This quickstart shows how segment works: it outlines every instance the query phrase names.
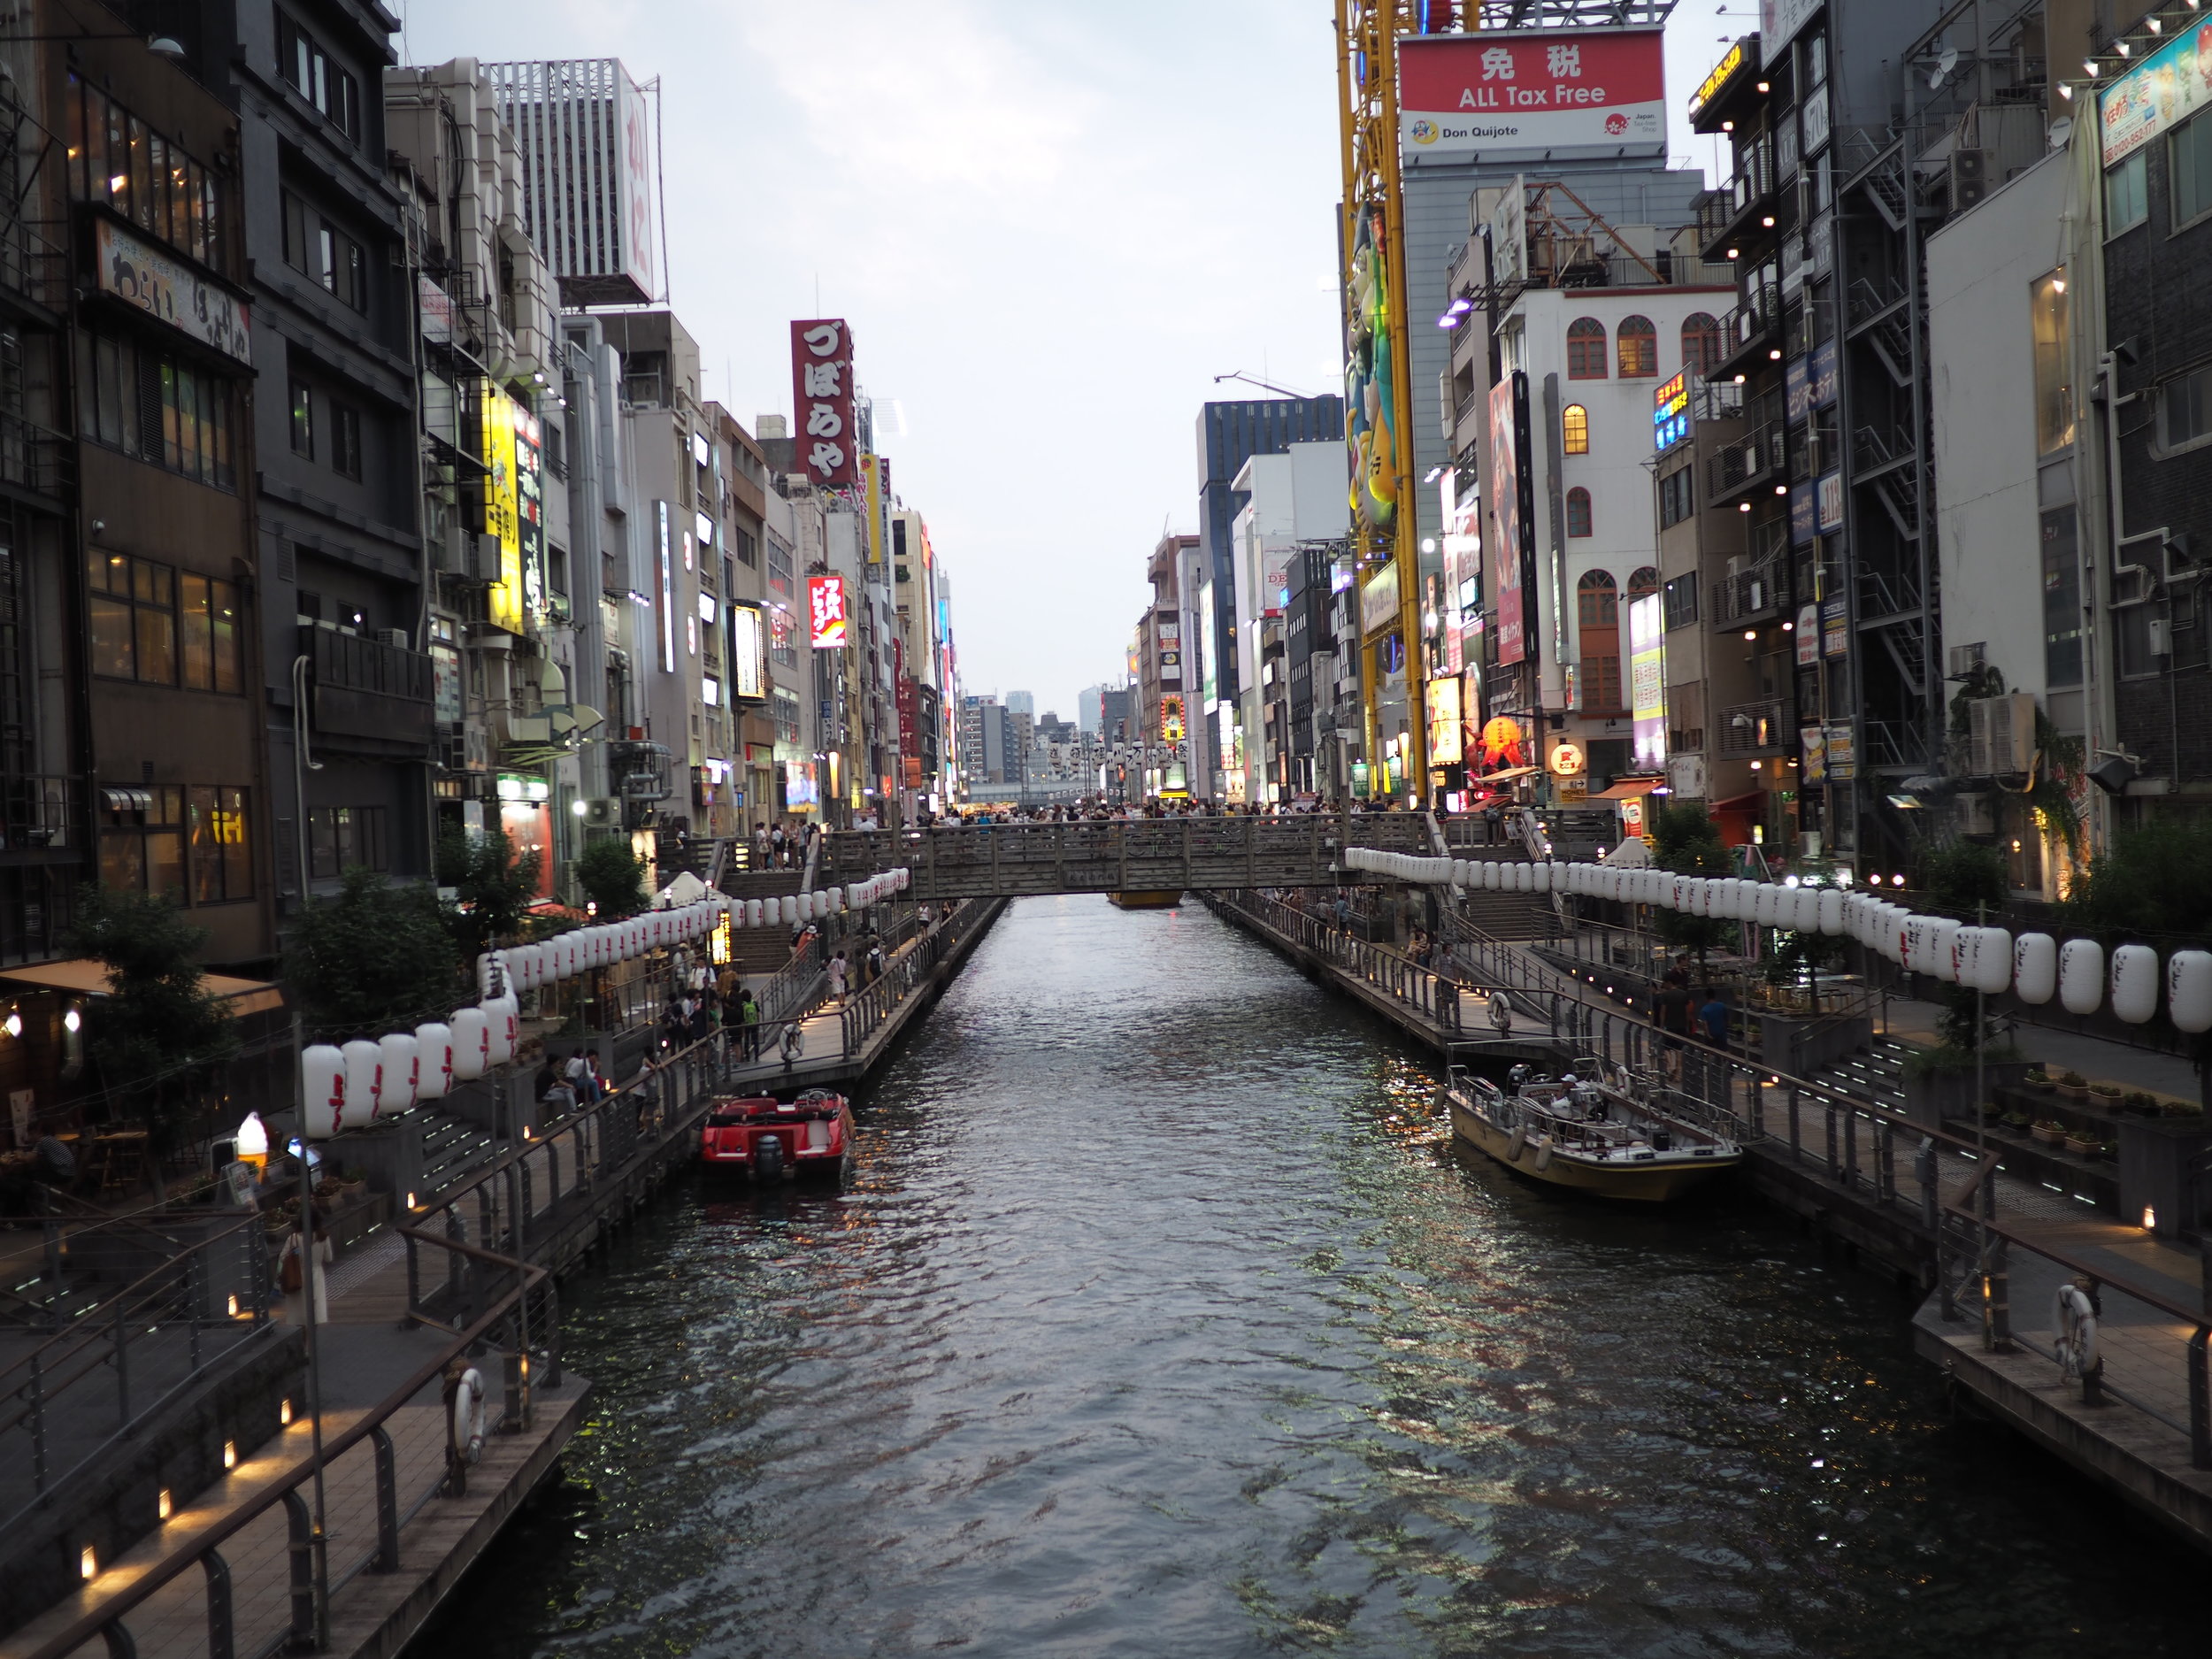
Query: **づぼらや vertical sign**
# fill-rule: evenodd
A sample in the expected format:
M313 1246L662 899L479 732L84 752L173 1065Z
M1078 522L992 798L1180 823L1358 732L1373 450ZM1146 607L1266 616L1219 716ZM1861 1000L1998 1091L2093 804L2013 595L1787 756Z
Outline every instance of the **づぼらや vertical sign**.
M791 326L795 423L793 450L794 466L818 486L848 486L859 481L859 463L849 329L843 319L795 320Z

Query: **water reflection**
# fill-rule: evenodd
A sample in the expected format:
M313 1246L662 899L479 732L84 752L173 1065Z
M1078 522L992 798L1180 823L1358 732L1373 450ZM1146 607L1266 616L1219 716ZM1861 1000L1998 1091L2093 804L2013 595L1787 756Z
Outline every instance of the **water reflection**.
M858 1177L846 1194L692 1187L672 1196L610 1264L564 1291L569 1360L598 1384L597 1408L561 1489L503 1540L419 1652L765 1655L1816 1655L2194 1654L2178 1590L2199 1569L1995 1432L1949 1423L1935 1376L1908 1354L1901 1303L1870 1278L1824 1271L1811 1248L1762 1210L1725 1203L1655 1215L1598 1209L1452 1156L1427 1073L1355 1013L1200 910L1125 914L1074 898L1018 905L864 1105Z

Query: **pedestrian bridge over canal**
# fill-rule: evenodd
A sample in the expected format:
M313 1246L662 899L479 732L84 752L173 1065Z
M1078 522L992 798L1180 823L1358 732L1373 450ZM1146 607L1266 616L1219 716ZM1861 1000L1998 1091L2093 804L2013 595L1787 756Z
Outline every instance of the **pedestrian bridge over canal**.
M1360 847L1429 856L1448 850L1437 823L1428 813L1393 813L1226 817L937 826L921 830L829 832L825 835L815 869L815 884L825 887L856 882L901 865L911 871L911 896L925 901L1078 893L1210 890L1335 885L1345 847ZM1479 820L1453 820L1448 851L1456 856L1515 860L1526 855L1517 845L1481 846Z

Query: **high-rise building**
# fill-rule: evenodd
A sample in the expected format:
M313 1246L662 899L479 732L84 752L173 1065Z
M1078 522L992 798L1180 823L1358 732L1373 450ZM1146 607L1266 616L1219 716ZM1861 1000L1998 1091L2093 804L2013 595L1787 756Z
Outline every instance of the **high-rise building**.
M641 89L618 59L488 63L482 69L496 86L501 107L521 149L522 228L545 256L559 281L563 303L572 306L652 304L667 297L661 265L662 211L656 144L658 82Z
M1229 708L1233 724L1240 693L1236 639L1236 591L1233 523L1247 502L1234 482L1252 456L1283 454L1292 443L1342 440L1345 410L1341 397L1333 394L1312 397L1210 403L1202 406L1196 426L1201 536L1207 567L1196 597L1205 621L1202 638L1194 643L1203 652L1206 672L1200 711L1208 733L1204 752L1194 757L1210 774L1210 794L1226 794L1228 759L1219 728L1220 710Z

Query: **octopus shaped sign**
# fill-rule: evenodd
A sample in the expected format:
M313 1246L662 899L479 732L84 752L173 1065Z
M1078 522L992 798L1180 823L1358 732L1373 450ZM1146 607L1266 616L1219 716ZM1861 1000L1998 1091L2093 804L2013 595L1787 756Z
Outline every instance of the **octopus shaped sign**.
M1401 154L1404 165L1665 154L1666 134L1662 32L1656 28L1587 29L1512 33L1495 32L1414 37L1400 42Z

